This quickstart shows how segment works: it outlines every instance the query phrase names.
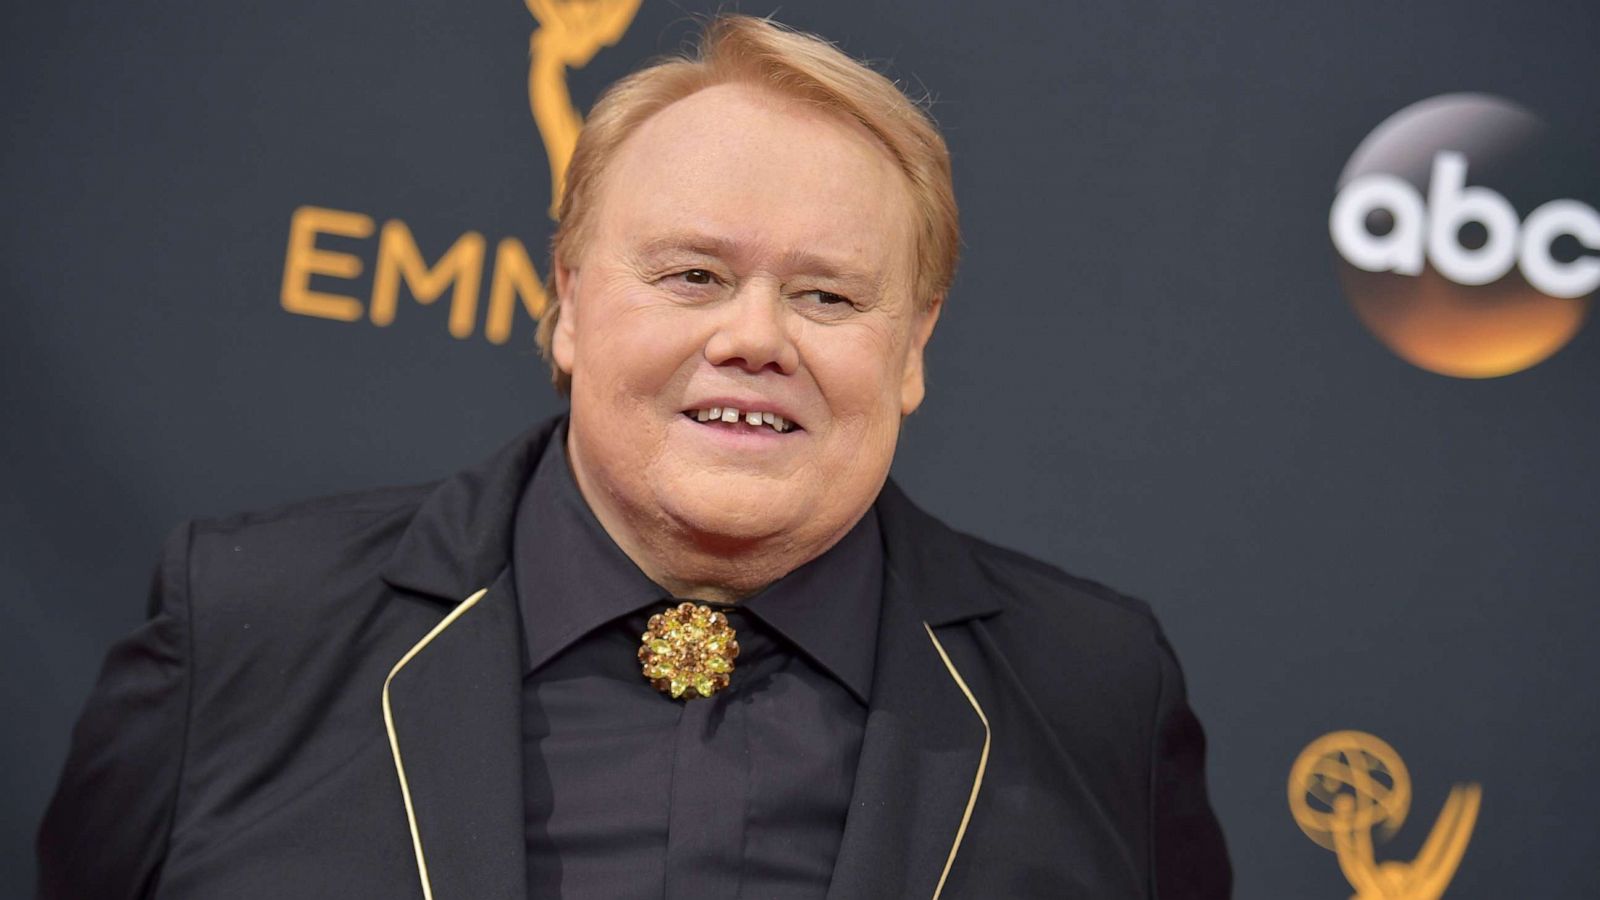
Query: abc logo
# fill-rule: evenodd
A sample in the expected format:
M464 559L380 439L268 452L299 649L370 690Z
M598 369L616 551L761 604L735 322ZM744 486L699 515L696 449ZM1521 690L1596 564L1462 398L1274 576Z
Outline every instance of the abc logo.
M1374 174L1361 177L1341 190L1332 208L1329 227L1336 247L1345 260L1366 271L1421 275L1426 258L1442 276L1460 285L1483 285L1499 280L1517 263L1524 278L1538 291L1553 297L1571 298L1587 295L1600 286L1600 258L1582 258L1563 264L1552 257L1551 248L1558 235L1574 235L1589 248L1600 249L1600 213L1583 203L1568 199L1549 201L1533 211L1519 227L1516 212L1506 198L1488 187L1465 187L1468 163L1461 153L1442 151L1436 153L1426 201L1411 185L1392 175ZM1464 225L1480 224L1487 236L1475 250L1463 246L1459 236ZM1394 224L1382 237L1371 234L1365 226L1369 215L1386 211Z
M1437 97L1408 107L1384 122L1360 145L1345 168L1329 217L1330 236L1342 263L1341 278L1359 317L1394 353L1423 369L1454 377L1483 378L1509 374L1536 365L1563 347L1581 329L1591 295L1600 284L1600 214L1590 205L1561 192L1575 167L1552 151L1543 122L1514 103L1489 96L1460 94Z

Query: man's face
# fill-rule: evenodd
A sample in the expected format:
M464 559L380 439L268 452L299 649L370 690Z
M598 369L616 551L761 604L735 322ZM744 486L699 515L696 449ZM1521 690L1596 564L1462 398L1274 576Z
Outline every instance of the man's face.
M916 409L923 396L922 351L937 316L913 301L914 227L909 189L886 151L864 128L750 85L723 85L700 91L652 116L623 143L605 176L583 258L558 263L557 288L563 307L553 343L554 359L572 378L571 455L587 497L637 532L669 531L706 546L732 548L763 540L821 552L849 528L877 496L891 464L902 416ZM789 422L781 433L762 414Z

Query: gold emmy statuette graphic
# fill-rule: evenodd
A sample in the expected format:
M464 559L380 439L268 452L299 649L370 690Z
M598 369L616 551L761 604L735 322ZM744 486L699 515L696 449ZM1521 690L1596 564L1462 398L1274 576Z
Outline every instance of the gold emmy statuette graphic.
M1337 731L1312 741L1294 762L1288 781L1288 802L1295 821L1312 840L1336 853L1342 872L1356 891L1352 900L1438 900L1456 872L1474 829L1481 801L1481 787L1476 784L1455 784L1420 853L1411 862L1375 860L1372 834L1376 830L1383 841L1393 836L1403 824L1411 802L1411 781L1405 765L1393 748L1375 736L1355 731Z
M566 81L566 71L585 67L600 48L613 45L623 35L637 13L641 0L524 0L539 25L530 38L529 98L532 114L546 148L552 179L550 217L557 218L568 163L575 147L583 119L573 105Z

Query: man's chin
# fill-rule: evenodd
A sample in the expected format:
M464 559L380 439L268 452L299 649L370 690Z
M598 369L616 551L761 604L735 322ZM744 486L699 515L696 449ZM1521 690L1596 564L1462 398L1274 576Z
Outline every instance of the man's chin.
M782 517L766 513L718 508L703 504L690 504L685 508L680 508L676 517L686 530L702 535L708 540L745 543L764 540L791 532L795 523L787 516Z
M799 506L785 491L775 490L762 479L719 476L710 483L691 485L663 499L662 506L682 530L691 535L694 543L706 546L747 546L791 535L799 523L793 511Z

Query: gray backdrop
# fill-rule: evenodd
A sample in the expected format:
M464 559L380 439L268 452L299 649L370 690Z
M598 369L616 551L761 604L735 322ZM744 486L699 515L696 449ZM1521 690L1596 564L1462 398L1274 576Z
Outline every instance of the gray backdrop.
M1299 832L1285 799L1289 765L1312 738L1342 728L1371 732L1392 744L1409 766L1416 795L1411 819L1379 857L1411 859L1454 783L1482 784L1483 810L1449 897L1600 896L1595 655L1600 338L1592 324L1546 363L1504 378L1473 381L1434 375L1399 360L1361 326L1340 286L1326 221L1339 173L1359 142L1391 113L1438 93L1485 90L1542 115L1579 162L1573 195L1591 204L1600 136L1600 14L1592 3L873 3L834 0L787 5L777 15L930 92L953 153L967 248L958 281L932 345L929 401L909 424L894 472L913 497L949 522L1149 600L1173 637L1211 741L1210 784L1232 846L1241 898L1347 898L1334 856ZM31 836L63 760L69 730L109 643L138 625L160 536L180 520L361 486L433 479L480 458L527 424L558 409L524 316L505 345L448 334L446 301L420 307L405 296L389 328L290 314L278 302L292 210L306 204L406 222L430 262L466 231L524 240L543 272L550 170L527 103L529 12L515 0L302 0L174 3L8 5L0 53L5 111L0 392L5 417L0 686L4 701L0 875L19 896L31 882ZM625 36L568 79L579 108L646 57L677 48L709 3L646 0ZM362 277L321 286L369 297L377 239L319 238L365 261Z

